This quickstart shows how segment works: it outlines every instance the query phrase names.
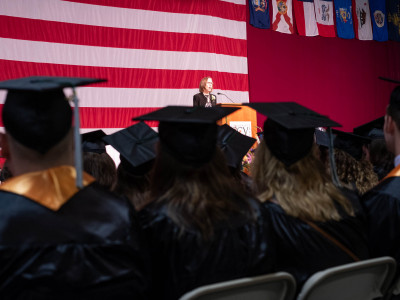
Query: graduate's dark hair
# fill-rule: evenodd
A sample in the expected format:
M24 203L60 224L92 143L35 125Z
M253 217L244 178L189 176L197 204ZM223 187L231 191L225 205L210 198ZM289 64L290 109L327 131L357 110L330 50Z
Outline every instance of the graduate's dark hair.
M114 162L110 156L105 152L100 154L92 152L83 152L83 170L93 176L99 184L108 190L112 189L116 181L116 167Z
M388 106L387 109L387 114L392 117L392 118L395 122L398 128L400 129L400 86L397 86L392 92L390 97L390 101Z
M167 151L162 151L162 145L160 145L159 153L156 159L152 173L151 188L151 199L157 203L166 203L168 216L183 230L188 229L199 231L203 239L207 239L213 236L216 225L222 221L228 221L232 215L244 215L251 219L255 219L254 214L241 187L234 181L230 173L223 154L220 149L216 147L215 153L210 161L198 167L181 162Z

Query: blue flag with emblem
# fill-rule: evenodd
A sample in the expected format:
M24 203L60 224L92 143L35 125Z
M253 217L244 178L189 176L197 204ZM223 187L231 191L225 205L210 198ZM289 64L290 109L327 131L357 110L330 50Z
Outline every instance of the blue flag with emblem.
M387 41L388 39L388 30L386 10L386 5L385 1L381 0L370 0L370 8L371 16L373 27L373 39L377 41Z
M268 7L269 0L249 0L250 20L250 24L255 27L265 29L269 29L270 27L269 5Z
M338 37L346 39L355 39L355 34L353 25L352 6L352 0L335 0L334 3L336 17L336 21L337 33Z
M389 40L398 41L400 41L400 0L392 0L387 2L388 27L388 34Z

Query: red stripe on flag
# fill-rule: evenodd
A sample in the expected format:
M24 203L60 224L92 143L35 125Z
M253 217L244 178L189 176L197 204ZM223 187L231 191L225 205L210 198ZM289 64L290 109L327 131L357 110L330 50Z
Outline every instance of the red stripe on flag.
M80 110L81 124L81 128L125 128L132 125L138 121L132 121L132 118L146 114L154 111L160 108L136 108L132 107L124 108L109 108L87 107L81 107ZM158 121L148 121L147 124L151 127L158 127Z
M179 70L145 69L121 68L81 66L59 64L39 63L18 61L0 60L0 80L4 80L26 76L45 76L80 77L102 78L109 79L107 83L98 84L99 86L133 88L162 88L173 89L198 88L199 79L207 76L211 76L216 84L215 88L226 90L244 91L248 91L248 75L232 73L202 70Z
M178 33L116 28L105 27L39 20L5 16L0 16L0 37L16 39L82 45L121 48L193 52L204 52L246 57L247 55L247 42L244 40L200 34Z
M132 118L146 114L154 111L160 108L113 108L112 108L80 107L80 116L81 128L125 128L132 125L138 121L132 121ZM152 127L158 127L158 121L146 121L147 124ZM0 103L0 115L4 105ZM3 122L1 118L0 124L3 128Z
M159 1L137 0L65 0L63 1L105 6L134 9L138 9L163 12L189 14L196 14L213 16L238 21L246 21L246 11L243 7L243 5L221 1L188 0L176 1Z

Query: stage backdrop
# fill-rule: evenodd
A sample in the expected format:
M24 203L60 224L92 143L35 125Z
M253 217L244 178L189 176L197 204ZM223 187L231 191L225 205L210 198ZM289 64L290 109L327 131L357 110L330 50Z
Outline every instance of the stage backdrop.
M339 38L315 37L308 37L291 34L280 33L272 30L260 29L248 25L247 37L248 47L249 80L250 102L263 102L296 101L320 113L327 115L343 125L343 130L350 131L357 126L384 115L391 91L397 85L379 80L378 76L390 77L400 80L400 43L391 41L387 42L348 40ZM258 122L261 126L264 118L259 115Z
M131 118L167 105L192 105L192 96L197 93L201 78L211 75L215 84L214 93L222 92L238 102L249 102L246 27L246 0L192 0L72 0L68 1L52 0L0 0L0 80L35 75L77 76L109 79L107 83L76 89L81 102L81 123L84 131L102 128L108 133L133 124ZM218 96L218 102L230 102L225 96ZM4 91L0 98L4 101Z

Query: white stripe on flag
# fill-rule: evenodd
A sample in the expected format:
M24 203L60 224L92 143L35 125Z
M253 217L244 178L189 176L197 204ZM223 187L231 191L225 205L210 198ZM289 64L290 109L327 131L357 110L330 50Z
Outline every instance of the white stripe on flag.
M14 39L0 38L0 59L34 62L39 63L47 63L101 67L128 68L158 69L179 70L204 70L234 73L247 74L248 70L246 57L239 57L221 54L197 52L187 52L165 51L133 49L115 48L77 45L19 40ZM7 51L12 48L14 51Z
M219 0L222 1L232 3L240 5L246 5L246 0Z
M157 31L172 32L208 34L246 40L246 22L230 20L205 15L172 13L122 8L68 2L52 0L4 0L0 2L0 14L3 15L34 19L98 26L131 29L137 29Z
M161 107L169 105L193 105L193 95L198 93L199 91L195 89L148 89L95 87L79 87L77 90L77 95L80 101L80 107ZM247 91L243 92L239 91L229 91L216 89L212 91L214 95L220 92L224 93L236 103L249 103L249 95ZM225 95L217 95L217 99L218 103L232 103ZM3 104L6 96L6 91L2 90L0 92L0 104ZM68 96L72 94L71 89L65 89L65 94Z

